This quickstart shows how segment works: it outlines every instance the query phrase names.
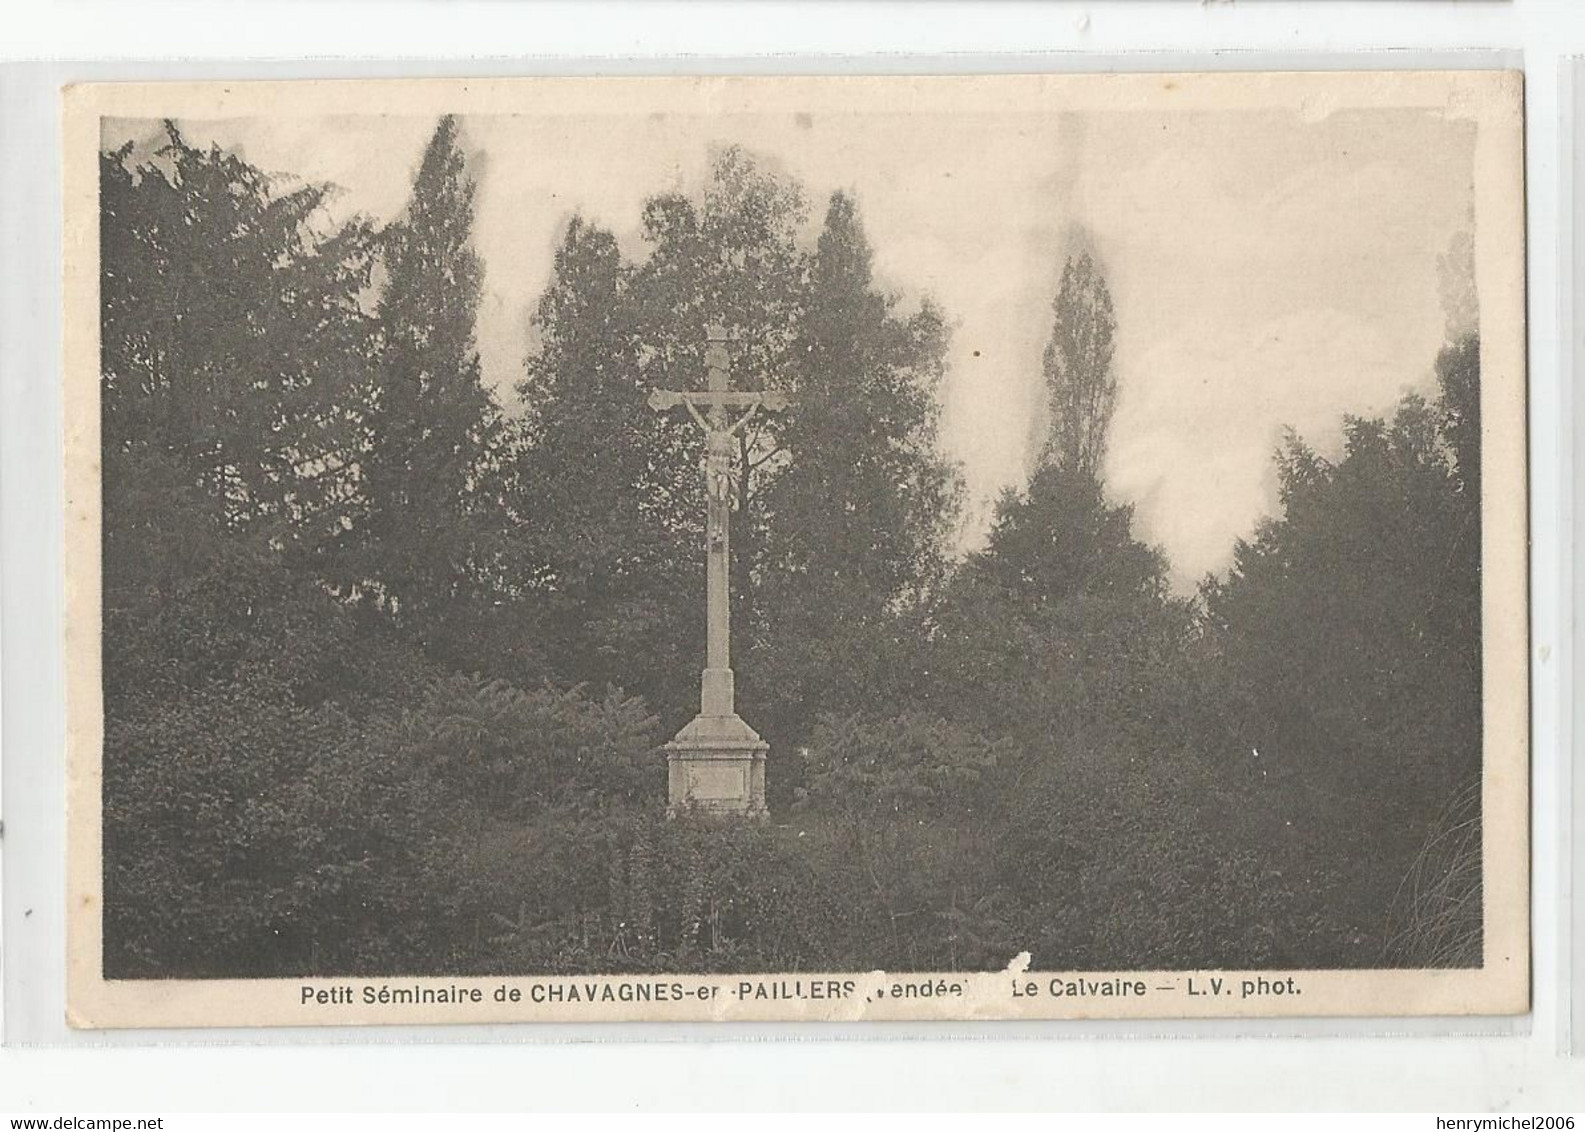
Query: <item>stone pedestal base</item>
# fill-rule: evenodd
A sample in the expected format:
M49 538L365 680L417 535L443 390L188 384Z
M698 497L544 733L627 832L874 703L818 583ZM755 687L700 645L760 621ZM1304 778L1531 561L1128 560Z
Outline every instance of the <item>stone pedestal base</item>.
M769 745L735 713L697 716L665 747L668 754L668 794L671 813L694 808L710 813L764 816L767 812L765 800L765 760Z

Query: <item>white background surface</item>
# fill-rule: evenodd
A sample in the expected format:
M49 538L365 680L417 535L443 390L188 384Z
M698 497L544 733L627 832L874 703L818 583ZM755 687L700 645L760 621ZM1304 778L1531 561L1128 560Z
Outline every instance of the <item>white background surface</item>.
M1418 1036L1254 1038L1211 1026L1192 1038L1126 1038L1089 1029L979 1028L971 1040L894 1039L891 1031L774 1030L774 1040L722 1040L722 1031L621 1030L622 1042L588 1040L614 1031L554 1032L580 1041L548 1043L545 1032L425 1032L446 1045L390 1045L399 1033L314 1035L315 1046L217 1044L201 1035L137 1036L186 1045L7 1049L0 1053L0 1111L157 1113L185 1110L636 1108L1373 1108L1531 1113L1585 1108L1585 1059L1563 1057L1568 1005L1557 981L1568 949L1561 850L1573 695L1570 560L1576 400L1563 376L1581 337L1560 319L1568 227L1561 206L1565 174L1560 63L1585 51L1585 6L1558 0L1197 3L1193 0L1064 2L796 3L744 0L733 3L302 0L174 2L36 0L0 7L0 59L255 60L255 65L182 63L182 73L239 77L284 59L290 73L338 74L641 70L811 71L1100 69L1121 52L1170 51L1160 69L1185 69L1184 51L1260 51L1214 65L1304 67L1306 55L1372 50L1413 51L1399 65L1430 66L1426 52L1480 48L1527 70L1531 424L1536 1012L1510 1035L1486 1023L1424 1025L1380 1023L1352 1030ZM64 78L156 77L147 68L64 65L0 72L0 635L3 705L7 1040L62 1041L58 1003L59 814L44 804L59 787L58 725L50 724L49 696L58 694L59 448L55 384L54 86Z

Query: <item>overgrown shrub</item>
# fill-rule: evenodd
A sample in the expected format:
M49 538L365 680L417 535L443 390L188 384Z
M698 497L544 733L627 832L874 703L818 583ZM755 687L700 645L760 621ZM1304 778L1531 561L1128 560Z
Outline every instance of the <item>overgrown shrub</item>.
M459 674L432 683L415 709L403 713L384 741L443 782L455 797L505 816L522 818L547 805L567 806L578 812L652 803L664 793L664 759L658 750L657 722L642 702L611 691L595 700L581 686L562 690L547 684L529 692L500 681Z
M106 733L104 766L105 966L110 977L269 975L372 968L404 950L403 880L411 876L430 816L421 777L368 745L356 725L336 708L303 709L241 689L213 688L186 695L131 723L112 725Z
M1010 746L920 712L909 712L891 719L857 714L841 717L822 715L805 753L805 785L799 792L798 809L859 817L880 813L938 814L944 811L972 812L987 776Z
M654 809L581 816L568 810L544 811L528 826L494 821L459 838L435 865L450 881L444 903L444 919L458 928L449 953L457 969L485 972L690 971L808 968L838 936L831 930L837 893L822 891L821 879L786 831L764 823L685 816L669 818Z
M253 976L405 969L434 971L462 953L443 916L456 909L450 894L470 884L472 862L464 848L481 837L487 846L552 802L574 817L657 797L664 785L651 720L641 703L614 695L594 702L577 689L529 692L457 676L431 684L416 709L360 723L333 706L301 707L270 681L189 690L108 729L105 742L106 969L115 976ZM550 819L536 845L555 844L565 853L581 854L578 823ZM503 915L517 904L504 901L492 910Z

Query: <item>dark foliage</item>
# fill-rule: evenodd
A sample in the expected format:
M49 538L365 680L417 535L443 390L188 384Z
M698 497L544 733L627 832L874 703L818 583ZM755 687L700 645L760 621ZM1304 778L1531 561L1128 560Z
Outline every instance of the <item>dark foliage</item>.
M1041 452L1041 461L1095 477L1101 476L1117 390L1117 378L1112 368L1116 331L1115 313L1107 281L1089 252L1083 252L1065 263L1059 290L1053 302L1053 326L1042 360L1047 394L1046 414L1048 429Z
M1447 346L1436 364L1442 395L1434 402L1406 396L1391 421L1348 419L1343 458L1331 464L1294 437L1278 456L1284 513L1264 524L1253 542L1238 544L1229 577L1205 585L1206 629L1226 715L1227 774L1248 778L1257 804L1302 833L1291 841L1288 859L1330 869L1334 912L1375 948L1391 912L1394 894L1422 854L1452 800L1478 783L1481 765L1480 530L1478 442L1478 340L1469 338Z
M1390 420L1348 419L1335 463L1293 437L1278 455L1280 507L1194 600L1172 594L1163 555L1137 538L1131 509L1108 498L1100 473L1116 383L1110 364L1117 315L1097 264L1086 256L1065 270L1045 364L1052 411L1028 481L1002 498L984 547L958 562L949 551L960 485L935 436L948 320L928 302L910 310L876 284L856 201L836 193L809 247L801 189L728 149L701 194L656 196L643 211L644 254L629 260L612 234L574 218L559 247L511 415L482 390L472 328L481 285L460 124L444 119L419 163L408 210L389 228L325 220L323 186L286 187L231 154L190 148L173 125L152 158L110 153L102 160L105 968L112 977L488 972L999 969L1024 949L1044 968L1300 967L1478 963L1480 703L1479 339L1459 336L1436 361L1437 397L1407 396ZM773 823L665 816L662 741L695 710L701 641L699 436L644 404L650 389L697 386L704 324L718 318L736 335L734 383L790 392L796 409L744 432L734 471L735 625L741 711L770 737Z

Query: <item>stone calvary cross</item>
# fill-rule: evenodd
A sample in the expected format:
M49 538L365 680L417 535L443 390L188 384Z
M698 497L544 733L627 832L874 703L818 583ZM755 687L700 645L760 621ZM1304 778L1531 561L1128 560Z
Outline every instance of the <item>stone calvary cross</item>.
M714 812L761 815L765 813L765 760L768 744L735 713L734 678L730 663L730 514L735 502L731 461L733 440L759 411L782 411L789 403L784 393L736 391L729 389L730 360L726 330L715 324L709 328L705 356L707 387L704 391L676 392L656 389L649 398L650 408L662 412L683 406L705 434L706 540L706 579L707 653L701 681L700 713L667 744L669 805L673 812L691 806Z

